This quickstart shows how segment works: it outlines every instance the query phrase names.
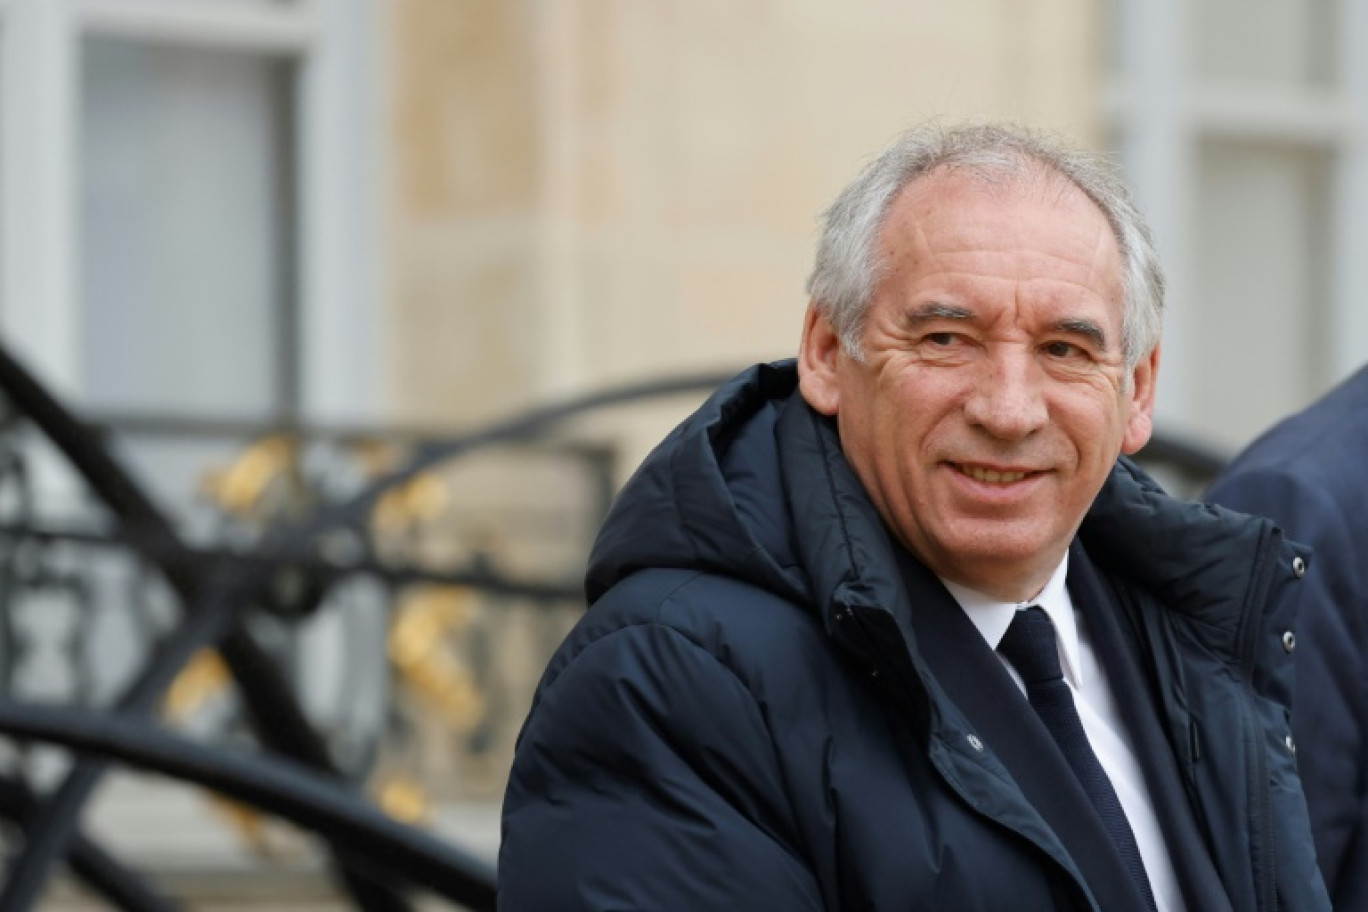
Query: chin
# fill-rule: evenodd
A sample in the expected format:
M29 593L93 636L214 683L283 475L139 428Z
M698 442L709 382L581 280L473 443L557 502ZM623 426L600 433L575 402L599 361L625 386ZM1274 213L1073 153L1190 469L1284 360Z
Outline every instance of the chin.
M1068 542L1061 544L1039 537L1006 537L996 535L970 538L956 542L947 542L943 552L953 556L955 565L964 568L982 568L983 572L977 575L994 579L1007 579L1014 576L1029 577L1041 572L1051 573L1067 549ZM1051 557L1057 551L1059 556Z

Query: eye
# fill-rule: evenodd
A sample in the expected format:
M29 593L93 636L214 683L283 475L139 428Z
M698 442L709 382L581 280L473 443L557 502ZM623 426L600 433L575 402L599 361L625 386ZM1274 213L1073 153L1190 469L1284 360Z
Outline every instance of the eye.
M1079 346L1066 341L1057 340L1046 343L1043 347L1045 354L1058 359L1071 359L1080 357L1085 354L1084 350Z
M912 346L925 358L934 359L939 363L956 363L970 353L976 345L974 334L951 329L930 329L913 337Z

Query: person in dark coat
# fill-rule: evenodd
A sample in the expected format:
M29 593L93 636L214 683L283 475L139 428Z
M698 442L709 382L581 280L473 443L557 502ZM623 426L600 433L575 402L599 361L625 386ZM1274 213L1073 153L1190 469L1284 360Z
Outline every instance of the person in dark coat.
M1317 869L1287 720L1292 664L1285 642L1305 561L1270 521L1170 498L1126 458L1148 440L1158 366L1162 278L1145 226L1110 169L1020 128L913 129L868 167L827 211L797 360L753 367L723 387L655 449L620 493L593 547L585 584L590 609L551 659L519 738L503 808L498 897L501 910L1193 910L1323 910L1329 907Z
M1342 910L1368 910L1368 483L1368 368L1363 368L1315 403L1273 427L1248 446L1220 475L1204 496L1211 500L1244 512L1270 517L1287 533L1315 549L1300 598L1300 619L1295 632L1297 679L1293 728L1319 862L1334 908Z

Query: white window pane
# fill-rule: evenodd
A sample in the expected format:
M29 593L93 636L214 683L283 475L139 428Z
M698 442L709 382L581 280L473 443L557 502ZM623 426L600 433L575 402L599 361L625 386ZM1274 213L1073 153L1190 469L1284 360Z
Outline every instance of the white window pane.
M261 417L289 404L293 387L292 293L293 249L291 70L275 58L233 52L161 46L93 36L83 42L81 139L80 280L82 351L86 404L97 409L154 410L217 416Z
M1340 0L1198 0L1192 5L1196 70L1200 77L1298 85L1330 85L1338 79L1337 28Z
M1189 267L1195 278L1191 303L1196 338L1189 344L1201 357L1200 387L1196 392L1197 419L1224 443L1237 447L1278 418L1306 402L1327 383L1330 366L1316 353L1325 351L1328 304L1328 156L1297 147L1255 147L1213 142L1203 145L1199 161L1196 231Z

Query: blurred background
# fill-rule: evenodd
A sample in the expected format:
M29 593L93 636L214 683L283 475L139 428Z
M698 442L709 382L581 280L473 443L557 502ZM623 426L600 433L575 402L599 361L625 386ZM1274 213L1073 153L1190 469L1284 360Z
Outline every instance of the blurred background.
M864 163L911 122L1007 118L1055 131L1118 157L1154 229L1171 280L1158 414L1159 430L1219 460L1368 360L1368 0L304 0L0 0L0 344L77 416L172 526L180 547L245 552L300 540L332 563L330 574L266 575L269 594L244 600L247 633L279 666L345 780L385 812L489 860L497 849L497 809L515 735L546 656L579 614L578 573L607 499L654 442L700 399L708 379L795 351L818 212ZM0 478L0 698L30 705L108 710L166 642L187 596L163 580L162 553L138 537L17 401L7 409ZM327 876L316 841L251 809L143 773L111 772L79 817L86 832L186 908L344 908L350 902ZM222 660L199 652L159 702L161 725L197 743L254 751L251 719ZM42 796L71 769L66 754L0 732L0 770ZM57 864L41 891L40 908L105 908ZM565 414L546 410L604 390L636 391L622 401ZM0 834L12 861L26 845L23 826Z

